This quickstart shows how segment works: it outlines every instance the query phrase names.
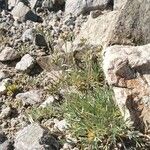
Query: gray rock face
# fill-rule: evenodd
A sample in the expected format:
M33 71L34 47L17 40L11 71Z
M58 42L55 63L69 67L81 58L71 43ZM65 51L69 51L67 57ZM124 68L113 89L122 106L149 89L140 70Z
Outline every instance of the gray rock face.
M28 54L24 55L21 59L20 62L17 63L15 68L16 70L29 72L31 68L32 69L34 67L35 61L33 57L32 57Z
M18 52L14 49L10 47L5 47L0 53L0 61L4 62L7 61L12 61L20 57Z
M28 104L33 105L38 103L42 101L42 93L41 92L37 90L32 90L34 91L29 91L25 93L20 93L16 95L16 99L18 99L22 100L23 104Z
M128 0L121 0L123 1L118 0L114 0L114 5L113 9L116 10L120 9L124 7Z
M75 41L74 42L75 45L81 42L82 37L83 38L87 39L87 43L89 43L93 45L100 45L104 46L108 41L110 34L111 30L113 30L113 25L114 27L116 20L117 15L118 17L118 12L116 11L113 11L103 14L96 18L93 18L91 15L88 19L87 22L83 24L80 32L76 37Z
M107 82L112 86L115 94L116 102L121 110L122 114L127 121L130 120L129 124L130 123L134 124L136 128L140 129L142 131L148 131L150 123L150 51L149 53L150 48L150 44L147 45L134 47L135 46L120 46L114 45L116 46L108 47L104 52L104 58L103 67Z
M75 15L79 15L80 14L89 12L93 10L103 10L109 7L109 6L113 6L112 0L75 0L77 1L71 0L66 0L65 12L66 14L67 15L71 13Z
M52 136L48 134L47 130L43 128L39 125L36 123L34 124L28 125L28 126L18 132L16 135L14 147L15 147L15 150L45 150L49 149L50 150L59 150L60 148L58 141Z
M125 4L125 5L121 11L119 16L116 22L116 24L112 33L111 33L109 45L120 44L129 45L133 44L138 45L142 45L150 43L150 21L150 15L146 15L149 14L150 14L150 4L148 0L128 0Z

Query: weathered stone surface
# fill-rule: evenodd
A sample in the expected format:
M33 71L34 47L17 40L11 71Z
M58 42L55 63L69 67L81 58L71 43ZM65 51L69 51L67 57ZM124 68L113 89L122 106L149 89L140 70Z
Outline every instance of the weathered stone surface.
M147 45L134 47L135 46L120 46L116 45L111 47L108 47L104 52L104 58L103 67L107 82L112 86L115 94L116 102L118 105L125 119L126 120L130 119L134 124L136 128L138 128L143 131L143 130L147 131L150 126L150 72L150 44Z
M71 0L67 0L66 2L65 11L66 15L70 14L71 13L75 15L79 15L82 14L87 13L93 10L103 10L107 8L113 7L113 1L111 0L85 0L87 1L83 0L75 0L77 1Z
M6 107L6 108L1 110L3 111L0 113L0 119L6 118L9 117L12 112L12 111L11 107Z
M11 80L8 78L5 79L0 82L0 97L1 95L6 93L7 89L6 85L10 83Z
M35 38L36 32L36 30L32 28L30 29L25 30L25 31L22 36L22 41L24 42L29 40L33 42Z
M24 21L29 20L36 22L38 22L39 17L31 11L29 7L22 2L20 2L16 4L11 13L12 13L14 19L17 20L22 21L20 22Z
M18 99L22 100L23 104L28 104L33 105L38 103L42 101L42 92L38 90L31 90L33 91L29 91L25 93L20 93L16 95L16 99Z
M95 45L100 45L104 46L108 41L110 34L111 30L113 30L113 26L115 25L116 19L118 15L118 11L114 11L106 13L105 13L96 18L92 18L92 16L89 17L87 22L84 24L83 24L80 32L76 37L75 41L74 42L75 45L81 42L82 39L86 39L87 43Z
M18 0L8 0L8 8L11 9L20 1Z
M11 141L8 140L4 142L5 143L0 144L0 150L13 150L14 149L13 144Z
M118 0L114 0L114 5L113 9L115 10L122 9L124 7L128 0L120 0L122 1Z
M150 20L150 15L147 14L150 14L150 4L149 0L128 0L125 4L125 5L121 11L119 16L117 20L116 18L116 24L112 30L109 41L108 45L120 44L129 45L142 45L150 43Z
M4 78L5 79L9 77L9 73L6 71L0 71L0 80L1 82Z
M57 140L51 135L49 135L47 130L43 128L39 125L36 123L29 125L18 132L17 132L14 145L15 149L16 150L47 150L47 149L52 150L59 150L60 148L60 146Z
M35 61L33 57L32 58L29 54L25 54L27 55L24 55L21 59L16 65L15 69L20 71L24 71L28 72L34 67Z
M0 53L0 61L4 62L7 61L11 61L16 59L20 57L18 52L14 49L10 47L5 47Z

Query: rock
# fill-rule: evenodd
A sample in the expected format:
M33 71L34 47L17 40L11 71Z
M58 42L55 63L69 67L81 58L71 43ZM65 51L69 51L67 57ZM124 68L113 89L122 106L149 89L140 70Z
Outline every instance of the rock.
M0 144L4 143L7 139L7 138L4 132L0 132Z
M116 19L118 16L118 11L111 11L113 12L104 13L104 14L97 17L98 18L93 18L92 14L88 19L87 22L82 25L80 33L76 36L75 41L74 40L73 44L76 45L85 39L87 42L88 43L94 45L100 45L105 46L107 42L108 43L110 35L111 30L113 30L113 26L115 26Z
M33 57L32 58L29 54L25 54L27 55L24 55L21 59L16 65L15 69L21 71L30 72L30 70L34 67L35 61Z
M29 2L32 10L33 9L36 7L36 3L37 4L39 0L29 0Z
M20 1L18 0L8 0L8 7L10 10L16 6L14 5L18 5L16 4Z
M9 83L10 83L11 80L8 78L5 79L0 82L0 96L6 93L7 89L6 85Z
M39 106L45 108L46 106L56 104L54 103L59 103L61 100L62 96L61 95L59 96L60 95L56 95L54 96L50 96Z
M32 28L30 29L25 30L25 31L22 36L22 40L23 42L28 41L32 41L33 42L35 38L36 32L36 30Z
M18 132L17 132L14 145L15 149L16 150L35 150L33 149L42 150L48 150L46 149L53 150L59 150L60 148L59 141L58 143L57 139L52 136L53 135L48 134L48 130L43 128L39 125L36 123L29 125Z
M14 149L13 144L11 141L8 140L4 142L5 143L0 144L0 150L13 150Z
M146 15L149 14L150 14L150 6L148 1L146 0L131 0L133 1L128 0L127 1L120 12L118 18L116 18L116 22L110 33L110 38L108 44L109 45L113 45L117 44L124 45L142 45L150 43L150 23L149 25L150 19L150 15ZM122 3L122 1L119 2Z
M9 77L9 73L6 71L0 71L0 80L1 82L4 78L5 79Z
M7 61L12 61L20 57L19 53L14 49L10 47L5 47L0 53L0 61L4 62Z
M29 91L24 93L20 93L16 95L16 99L18 99L22 100L22 101L24 105L27 104L33 105L41 102L42 100L42 95L41 91L37 90L31 90L33 91Z
M45 108L47 106L53 103L55 100L54 96L50 96L39 106Z
M40 34L36 34L35 39L35 45L41 47L48 47L47 43L44 36Z
M113 9L115 10L122 9L124 7L128 0L124 0L120 1L121 0L114 0L114 5Z
M103 68L108 84L112 86L114 91L116 102L120 109L122 114L127 121L130 120L129 124L133 123L135 127L141 131L148 131L148 130L150 123L150 55L149 51L150 47L150 44L147 45L134 47L135 46L119 46L117 45L109 47L104 51L104 57Z
M55 123L54 128L62 132L65 132L68 128L68 124L65 119L62 120Z
M12 111L11 107L5 107L7 108L1 110L3 111L0 113L0 119L4 119L3 118L5 119L10 116Z
M111 7L112 9L113 5L113 0L85 0L87 1L83 0L75 0L77 1L71 0L66 0L65 11L66 15L69 15L70 13L75 15L76 16L78 15L87 13L93 10L103 10Z
M25 21L30 20L34 22L38 22L39 18L38 16L31 11L29 7L22 2L18 2L20 3L17 3L13 9L11 13L12 13L14 19L17 20L21 21L21 22Z
M57 11L65 9L64 8L65 4L65 0L44 0L42 4L43 9L44 8L47 8L48 10L57 12Z

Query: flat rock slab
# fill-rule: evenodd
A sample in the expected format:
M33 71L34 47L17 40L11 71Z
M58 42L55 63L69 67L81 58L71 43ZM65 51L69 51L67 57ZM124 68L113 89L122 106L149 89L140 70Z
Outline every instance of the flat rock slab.
M14 145L15 149L16 150L49 150L59 150L60 148L59 142L53 136L49 134L48 135L48 130L47 130L43 128L38 124L36 123L32 123L34 124L29 125L18 132L17 132Z

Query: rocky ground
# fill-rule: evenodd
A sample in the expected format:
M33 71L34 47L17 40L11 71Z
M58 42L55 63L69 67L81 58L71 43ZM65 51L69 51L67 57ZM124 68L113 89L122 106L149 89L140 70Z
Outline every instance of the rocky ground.
M103 44L105 40L100 37L102 43L98 44L99 39L95 39L100 35L96 33L98 23L90 23L91 18L97 22L97 18L101 21L115 13L113 9L121 9L123 5L118 2L106 0L107 1L93 2L89 1L87 6L79 1L78 6L76 2L69 0L55 0L43 1L33 0L19 1L11 0L6 3L6 1L0 0L0 74L0 150L65 150L77 150L81 149L94 150L94 148L88 147L80 147L79 138L75 137L69 129L70 125L61 109L66 97L71 93L78 93L79 95L83 92L85 92L87 87L91 90L96 85L92 75L87 79L95 85L92 87L91 83L87 85L86 79L83 83L77 78L78 74L70 80L68 76L74 72L80 73L88 66L89 68L89 62L96 63L101 67L101 53L102 47L116 42L115 38ZM107 52L104 58L104 70L109 84L114 85L110 82L116 81L108 70L112 69L109 65L114 63L113 58L109 58L111 54ZM99 81L95 82L101 87L105 84L102 72L98 76ZM103 37L108 33L106 25L104 28L101 22L98 26L102 30L101 35L106 30L106 34ZM111 149L123 149L122 144L121 146L110 148ZM85 28L90 21L89 30ZM87 37L81 35L86 31ZM95 37L91 35L91 33L95 33ZM145 45L148 40L144 39ZM123 54L118 53L117 57ZM107 21L108 29L110 25ZM145 53L147 52L147 48L145 48ZM129 64L133 63L128 60ZM108 57L110 61L106 61ZM89 77L87 73L85 77ZM92 26L96 29L91 29ZM90 38L93 37L93 42ZM103 17L99 19L100 15ZM148 59L146 63L150 62ZM105 149L102 147L98 149ZM115 33L112 35L115 37ZM125 52L124 57L127 52Z

